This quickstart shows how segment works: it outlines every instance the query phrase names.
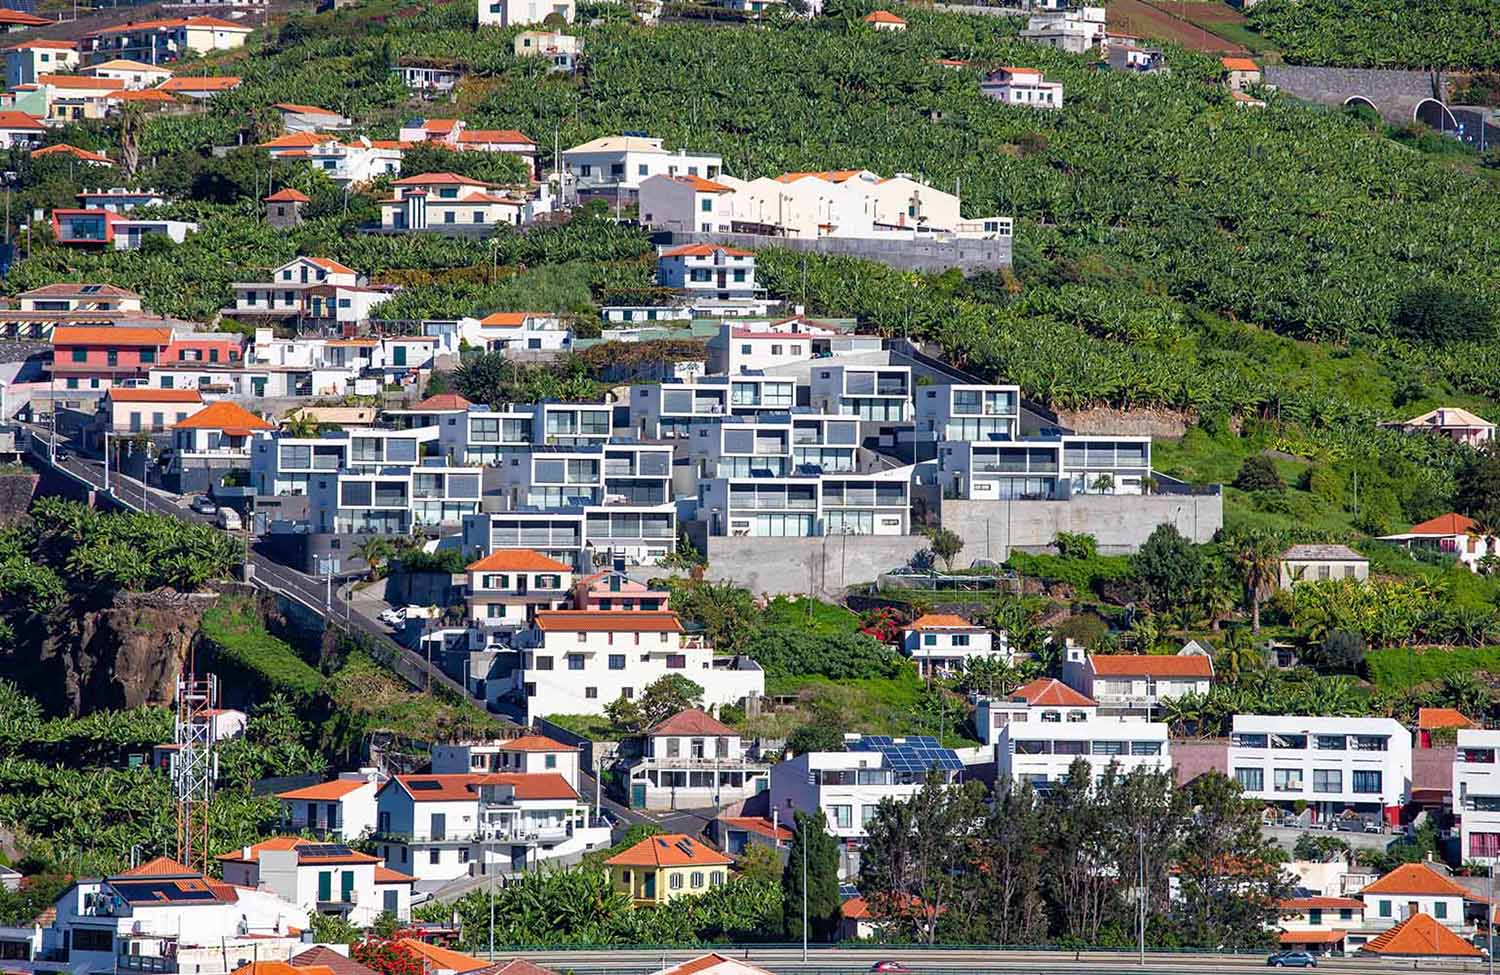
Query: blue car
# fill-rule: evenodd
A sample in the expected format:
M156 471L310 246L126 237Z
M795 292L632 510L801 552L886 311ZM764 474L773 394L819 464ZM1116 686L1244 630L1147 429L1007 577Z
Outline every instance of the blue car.
M1267 967L1298 967L1303 968L1310 967L1317 968L1317 958L1307 951L1297 950L1288 950L1275 953L1267 958Z

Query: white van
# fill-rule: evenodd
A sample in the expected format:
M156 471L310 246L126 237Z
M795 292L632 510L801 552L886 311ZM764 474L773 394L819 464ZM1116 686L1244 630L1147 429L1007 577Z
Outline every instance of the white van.
M219 528L228 531L240 531L243 527L242 521L237 511L226 506L222 506L217 510L216 523Z

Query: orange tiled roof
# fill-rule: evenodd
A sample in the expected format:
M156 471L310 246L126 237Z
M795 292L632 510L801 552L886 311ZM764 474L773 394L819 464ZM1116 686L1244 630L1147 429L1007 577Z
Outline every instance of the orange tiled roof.
M536 317L544 317L546 313L536 312L523 312L495 312L480 319L480 326L499 327L522 327L528 319Z
M1303 930L1299 931L1282 931L1279 935L1279 943L1286 945L1317 944L1336 944L1345 940L1348 932L1341 930Z
M26 12L4 8L0 8L0 24L11 26L41 26L50 25L55 22Z
M309 148L330 141L329 136L308 132L282 134L258 145L262 148L276 149L281 148Z
M1406 534L1419 535L1446 536L1466 535L1475 524L1473 519L1451 512L1412 526Z
M1442 707L1421 707L1418 713L1418 727L1422 730L1474 728L1476 724L1457 709Z
M686 735L733 736L739 734L735 730L721 723L701 709L692 708L681 711L661 721L647 732L651 735Z
M1254 72L1260 70L1259 66L1252 59L1240 57L1220 57L1221 64L1226 70L1233 71L1239 71Z
M450 172L434 172L399 179L392 181L392 186L421 185L458 185L488 187L492 184Z
M190 26L195 27L210 27L240 31L251 32L253 28L218 18L206 16L194 16L183 18L172 18L141 21L113 26L97 31L98 34L121 33L148 29L153 30Z
M753 252L721 245L704 243L698 243L681 246L662 253L660 257L702 257L711 256L717 252L721 252L727 256L736 257L748 257L753 256Z
M302 966L296 966L286 961L254 961L234 969L231 975L333 975L333 971L329 966L313 964Z
M516 798L523 800L568 799L578 799L578 792L558 773L528 773L503 772L489 774L482 777L480 785L508 785L512 787Z
M1147 676L1173 678L1211 678L1213 674L1212 663L1206 656L1148 655L1091 655L1089 659L1095 673L1102 676Z
M809 177L822 179L829 182L842 183L858 175L863 170L853 169L847 170L809 171L798 171L785 173L775 177L776 181L787 183Z
M1483 957L1480 950L1425 913L1418 912L1391 928L1381 933L1361 947L1361 952L1376 955L1411 957Z
M691 187L697 192L720 193L734 192L731 188L721 183L711 181L695 175L680 175L667 177L681 184Z
M35 158L43 158L56 155L64 155L71 156L83 161L113 165L113 161L108 156L78 148L68 144L61 143L30 151L30 157Z
M740 962L735 962L723 955L716 953L705 954L663 970L659 975L694 975L722 964L731 963L738 967L746 968L768 975L765 970Z
M790 841L793 835L791 830L785 826L777 824L773 826L771 821L761 817L729 816L721 816L718 821L729 828L744 829L771 838L779 840Z
M864 18L864 22L873 24L877 23L896 24L905 25L906 21L902 18L886 10L876 10L869 14Z
M331 259L319 257L304 257L303 259L328 272L333 273L358 274L355 270Z
M144 346L164 346L172 340L171 328L103 327L78 327L66 326L53 329L53 345Z
M969 630L983 630L985 627L977 626L966 619L955 614L924 614L911 623L908 628L915 631L932 630L958 629Z
M51 50L67 50L76 51L76 42L64 40L58 40L38 39L6 48L4 50L28 50L32 49Z
M36 117L17 111L0 111L0 130L44 130L45 128Z
M415 883L417 878L382 866L377 864L374 874L375 884Z
M454 393L441 393L430 396L416 404L412 409L426 411L459 411L466 410L472 403L460 394Z
M530 734L501 742L500 747L502 751L514 751L542 753L547 752L572 752L577 751L574 747L542 735Z
M191 416L176 424L175 429L195 429L218 430L234 435L245 435L252 431L274 429L273 425L232 402L225 400L221 400L210 404Z
M310 202L310 198L294 188L288 187L280 190L264 198L262 202L293 202L306 203Z
M317 848L322 846L318 841L295 836L280 836L268 839L249 847L248 856L240 849L217 855L215 859L224 862L258 862L261 852L272 851L298 851L298 863L319 864L379 863L379 858L369 854L351 851L347 854L328 855L306 852L303 848Z
M313 106L282 102L284 103L274 103L271 107L279 110L296 114L310 114L334 116L339 114L331 110Z
M170 92L226 91L239 86L242 78L230 76L202 76L200 77L180 77L169 79L157 87L159 91Z
M1361 894L1386 894L1455 897L1474 899L1473 895L1466 889L1422 863L1410 863L1401 865L1360 890Z
M202 877L199 873L179 862L164 856L159 856L128 869L117 876L124 877Z
M498 549L485 557L466 566L468 571L570 572L571 568L565 564L542 554L529 549Z
M427 944L415 938L403 938L396 943L426 960L425 969L429 968L453 971L461 975L488 967L491 963L449 949Z
M117 90L125 88L125 82L119 79L99 78L86 76L48 74L37 76L37 84L58 88L73 89Z
M535 143L520 131L512 129L494 130L486 130L464 129L457 136L458 143L535 145Z
M338 779L276 794L276 798L295 800L335 800L340 799L368 784L364 780Z
M537 627L543 631L574 632L673 632L680 633L684 630L676 613L668 611L634 611L630 612L563 610L538 610L535 615Z
M485 776L470 774L429 774L425 775L397 775L382 790L393 782L398 785L416 801L459 801L476 798L478 784Z
M1341 910L1345 909L1362 911L1364 907L1363 901L1355 898L1347 898L1316 896L1283 899L1278 906L1284 911L1331 910Z
M643 867L663 867L705 865L732 865L732 859L686 834L668 834L650 836L606 861L608 865Z
M128 90L115 92L110 95L110 100L168 103L173 103L177 102L170 93L153 89L145 90Z
M1038 678L1016 689L1010 697L1025 699L1031 706L1080 707L1097 707L1097 702L1054 678Z

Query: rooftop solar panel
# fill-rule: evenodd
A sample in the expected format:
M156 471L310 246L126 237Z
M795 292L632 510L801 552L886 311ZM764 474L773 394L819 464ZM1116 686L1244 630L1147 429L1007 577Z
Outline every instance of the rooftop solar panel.
M346 857L352 855L352 849L345 844L308 844L300 847L302 854L314 858Z
M431 780L410 780L406 783L410 789L420 791L435 791L441 789L441 783Z
M848 750L874 752L882 754L888 767L894 771L909 772L924 772L935 768L945 770L962 770L964 766L954 750L943 746L936 738L929 736L909 736L899 739L881 735L866 735L851 744Z

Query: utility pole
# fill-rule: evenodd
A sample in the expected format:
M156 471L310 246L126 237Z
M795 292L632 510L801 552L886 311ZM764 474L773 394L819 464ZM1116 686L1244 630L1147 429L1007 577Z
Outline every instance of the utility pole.
M802 829L802 845L802 963L806 963L808 959L808 857L807 849L808 830Z

